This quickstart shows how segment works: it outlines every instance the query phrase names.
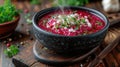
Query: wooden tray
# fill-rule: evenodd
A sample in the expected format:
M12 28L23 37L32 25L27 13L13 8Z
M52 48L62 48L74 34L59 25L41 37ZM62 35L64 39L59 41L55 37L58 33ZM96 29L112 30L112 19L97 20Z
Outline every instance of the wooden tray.
M68 54L70 55L66 54L68 55L62 55L64 54L57 53L44 47L42 46L44 45L42 45L36 40L35 44L33 46L33 52L36 59L37 60L40 62L50 65L62 65L60 66L65 65L69 65L74 64L78 62L82 62L83 60L87 60L89 56L90 58L91 54L92 56L93 54L99 47L100 46L95 47L94 49L90 51L85 53L86 54L77 54L79 53L72 55L74 54ZM92 57L91 59L93 59Z
M60 55L50 50L49 50L42 46L40 44L37 40L34 44L35 45L31 45L26 48L22 49L22 50L18 55L14 56L12 60L16 67L33 67L35 66L40 67L53 66L57 66L55 67L60 66L64 67L62 66L72 67L70 66L75 67L79 67L80 65L85 66L87 66L88 65L90 61L92 61L99 52L98 47L99 49L99 46L95 48L91 51L84 55L78 55L66 56ZM35 55L34 55L36 51L35 50L35 49L37 45L37 50L41 50L38 52L39 60L37 56L37 60ZM97 66L102 66L104 67L104 63L102 61L101 64Z

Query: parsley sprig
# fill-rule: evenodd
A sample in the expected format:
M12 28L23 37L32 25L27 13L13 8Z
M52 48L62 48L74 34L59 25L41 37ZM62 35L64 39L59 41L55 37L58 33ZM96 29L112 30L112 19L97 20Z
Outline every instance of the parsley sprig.
M17 16L19 11L17 10L16 9L14 5L12 5L11 0L5 0L4 5L1 5L0 8L0 24L3 23L14 20L15 18L15 16Z
M13 57L15 55L19 52L19 48L17 46L13 45L11 45L11 46L4 50L4 54L9 57Z

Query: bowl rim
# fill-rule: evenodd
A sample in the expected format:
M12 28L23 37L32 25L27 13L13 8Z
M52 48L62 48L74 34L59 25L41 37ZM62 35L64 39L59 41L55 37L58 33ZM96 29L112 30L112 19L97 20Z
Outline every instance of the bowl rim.
M4 23L1 23L0 26L3 26L8 25L12 23L18 23L16 21L20 19L20 15L18 14L19 15L15 16L15 19L11 21L8 21Z
M48 32L40 28L40 27L39 28L36 21L36 19L38 19L40 17L46 14L47 13L51 12L51 11L55 11L56 9L60 9L60 7L51 7L51 8L44 9L38 12L33 16L33 18L32 18L32 23L34 28L35 27L39 31L43 32L44 34L46 34L46 35L50 35L50 36L56 36L56 37L70 37L70 38L73 38L73 37L93 37L105 31L109 28L109 25L110 25L109 21L107 18L102 12L99 11L91 8L88 8L88 7L83 7L83 6L80 6L78 7L78 6L63 6L63 8L67 9L66 8L70 8L70 9L81 9L81 10L89 11L96 14L98 16L100 15L101 16L101 18L104 18L102 19L105 22L105 25L104 28L96 32L91 34L87 34L87 35L65 36L65 35L54 34L54 33ZM42 13L42 15L40 15ZM104 20L103 19L104 19Z

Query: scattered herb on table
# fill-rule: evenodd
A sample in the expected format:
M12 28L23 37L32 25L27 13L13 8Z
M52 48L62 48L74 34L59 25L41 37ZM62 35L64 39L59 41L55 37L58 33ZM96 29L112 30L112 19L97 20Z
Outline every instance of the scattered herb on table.
M15 55L19 52L19 48L17 46L13 45L11 45L11 46L4 50L4 54L9 57L13 57Z
M0 24L3 23L14 20L15 18L15 16L17 16L19 12L18 9L17 11L14 5L12 5L11 0L5 0L4 4L0 6Z
M25 16L26 21L28 24L32 24L32 20L30 18L31 14L30 16L30 13L27 13Z
M32 20L28 18L27 20L26 20L28 24L32 24Z

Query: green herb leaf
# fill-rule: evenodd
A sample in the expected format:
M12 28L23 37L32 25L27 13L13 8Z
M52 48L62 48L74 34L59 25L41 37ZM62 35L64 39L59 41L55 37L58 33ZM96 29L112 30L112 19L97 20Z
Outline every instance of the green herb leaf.
M17 54L19 51L18 47L14 45L11 45L10 47L5 50L4 51L5 55L9 57L11 57Z
M1 5L0 8L0 23L3 23L14 20L14 17L18 15L18 11L16 9L14 5L12 5L11 0L5 0L4 5Z
M41 4L40 0L31 0L30 3L34 5L39 4Z
M26 20L28 24L32 24L32 20L28 18L26 19L28 20Z
M26 19L30 17L30 14L29 13L25 15L25 17Z
M82 23L85 23L85 19L83 17L81 20Z
M102 22L98 21L96 21L96 25L97 24L101 26L102 24Z

